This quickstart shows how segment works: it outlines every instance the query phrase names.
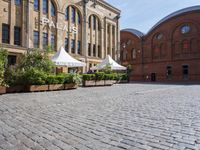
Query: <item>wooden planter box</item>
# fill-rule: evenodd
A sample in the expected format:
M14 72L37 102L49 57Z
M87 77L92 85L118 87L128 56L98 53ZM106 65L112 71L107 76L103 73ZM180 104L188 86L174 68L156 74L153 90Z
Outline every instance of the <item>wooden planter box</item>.
M24 92L25 90L25 86L21 85L19 85L17 86L7 87L6 89L6 93L15 93Z
M26 87L26 91L29 92L33 92L44 91L48 91L48 85L30 85Z
M84 87L88 87L95 86L95 81L93 80L86 80L88 81L83 81L83 85Z
M101 81L96 81L96 86L104 86L104 80L99 80Z
M105 84L106 86L110 86L114 84L114 80L105 80Z
M128 83L128 80L120 80L119 83Z
M5 94L6 92L6 87L2 86L0 86L0 94Z
M79 86L75 83L66 83L68 84L64 84L64 89L66 90L73 89L77 89L78 87Z
M57 90L64 90L65 89L64 84L52 84L51 86L50 84L48 90L52 91Z

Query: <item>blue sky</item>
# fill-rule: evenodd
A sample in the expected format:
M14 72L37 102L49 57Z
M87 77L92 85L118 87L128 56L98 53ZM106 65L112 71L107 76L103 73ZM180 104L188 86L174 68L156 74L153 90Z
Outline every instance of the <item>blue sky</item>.
M196 5L200 5L200 0L105 0L109 3L116 7L122 11L121 16L120 23L121 29L128 28L133 28L138 30L144 33L147 33L150 28L154 25L160 20L171 13L181 9L184 8Z

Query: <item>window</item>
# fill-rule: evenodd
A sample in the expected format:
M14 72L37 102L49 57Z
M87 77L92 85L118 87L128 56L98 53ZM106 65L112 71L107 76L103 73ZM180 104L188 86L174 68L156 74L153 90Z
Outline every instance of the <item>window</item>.
M81 41L78 41L78 48L77 51L78 49L78 54L81 54Z
M127 51L123 51L123 60L127 60Z
M73 38L71 41L71 52L74 53L75 53L75 40Z
M65 38L65 43L64 44L66 52L68 52L68 38Z
M91 56L91 45L92 44L88 43L88 56Z
M167 68L167 78L169 81L172 77L172 67L171 66L167 66L166 70Z
M94 43L93 48L93 56L96 57L96 45Z
M15 0L15 5L21 5L21 0Z
M14 45L21 45L21 28L19 27L14 27Z
M159 33L156 35L156 39L159 40L161 40L163 36L163 34Z
M188 80L189 76L189 66L188 65L184 65L182 66L183 78L184 80Z
M39 10L39 0L34 0L34 10L37 11Z
M56 10L54 5L51 1L51 16L56 16Z
M39 32L38 31L34 31L34 48L38 48L39 46Z
M10 26L6 24L2 24L2 43L6 43L9 44L10 40Z
M48 1L47 0L43 0L43 12L44 14L48 13Z
M88 28L91 28L91 17L90 15L88 22Z
M132 49L132 59L136 59L136 49Z
M48 43L48 34L47 33L43 33L43 49L45 49L47 47Z
M189 49L189 41L188 40L184 40L182 44L182 48L185 52L186 51Z
M75 15L76 17L75 12L75 8L73 7L71 7L72 14L71 15L72 23L75 23Z
M96 18L97 17L93 16L93 28L95 31L96 27Z
M56 48L55 39L55 35L53 34L51 34L51 47L54 51Z
M81 24L81 18L79 12L78 15L78 24Z
M100 59L101 55L101 48L99 44L98 46L98 56Z
M8 55L8 66L15 65L16 63L16 56L14 55Z
M69 7L67 7L65 14L65 20L69 20Z
M181 27L181 33L184 34L188 33L190 30L190 26L189 25L185 25Z

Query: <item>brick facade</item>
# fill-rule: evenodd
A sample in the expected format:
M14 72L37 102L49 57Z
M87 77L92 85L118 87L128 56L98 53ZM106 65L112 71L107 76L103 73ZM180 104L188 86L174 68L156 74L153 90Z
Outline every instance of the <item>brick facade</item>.
M3 28L2 27L5 23L9 28L9 42L3 42L2 39L3 34L0 34L0 45L7 49L13 55L17 56L18 60L21 53L26 53L28 49L34 48L34 33L37 32L39 37L38 48L42 50L44 47L43 39L44 33L47 37L47 45L52 47L52 43L51 39L53 34L55 39L54 50L57 51L60 47L65 45L65 39L68 39L67 51L75 58L85 62L88 65L85 69L86 72L90 67L100 62L109 54L115 59L117 58L116 51L119 51L120 44L120 33L119 26L120 10L112 6L106 2L101 0L91 0L87 1L79 0L72 0L68 1L64 0L46 0L48 1L40 0L21 0L19 5L15 3L19 1L11 0L0 0L0 29L1 33L2 33ZM17 27L21 29L20 36L20 43L18 46L14 42L14 28ZM68 30L73 26L77 28L78 30L77 34L73 34L72 32L66 32L65 30L59 29L60 27L65 25ZM40 23L42 18L44 17L53 22L54 24L49 27L49 25L45 25ZM55 13L56 14L52 15L52 11L53 5L55 9ZM44 6L46 5L47 10L44 13ZM56 26L59 24L59 28ZM80 48L78 51L78 45ZM74 48L71 47L74 45Z
M132 71L130 76L130 80L137 81L139 80L144 81L149 81L153 80L160 81L200 81L200 16L200 7L191 7L175 12L163 19L152 28L146 35L142 35L139 31L132 29L126 29L121 31L121 61L123 65L131 65ZM133 54L133 49L136 49L136 57L131 57ZM123 57L127 52L128 58Z

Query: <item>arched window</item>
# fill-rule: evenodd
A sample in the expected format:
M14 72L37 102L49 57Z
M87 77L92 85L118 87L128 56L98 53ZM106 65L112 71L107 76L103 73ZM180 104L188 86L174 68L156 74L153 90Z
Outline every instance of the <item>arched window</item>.
M75 18L76 14L75 13L75 8L73 7L71 7L71 12L72 14L71 15L72 23L75 23L76 18L75 20L76 16Z
M56 10L54 5L51 1L51 16L56 16Z
M69 7L67 7L65 14L65 20L69 20Z
M39 10L39 0L34 0L34 10L37 11Z

